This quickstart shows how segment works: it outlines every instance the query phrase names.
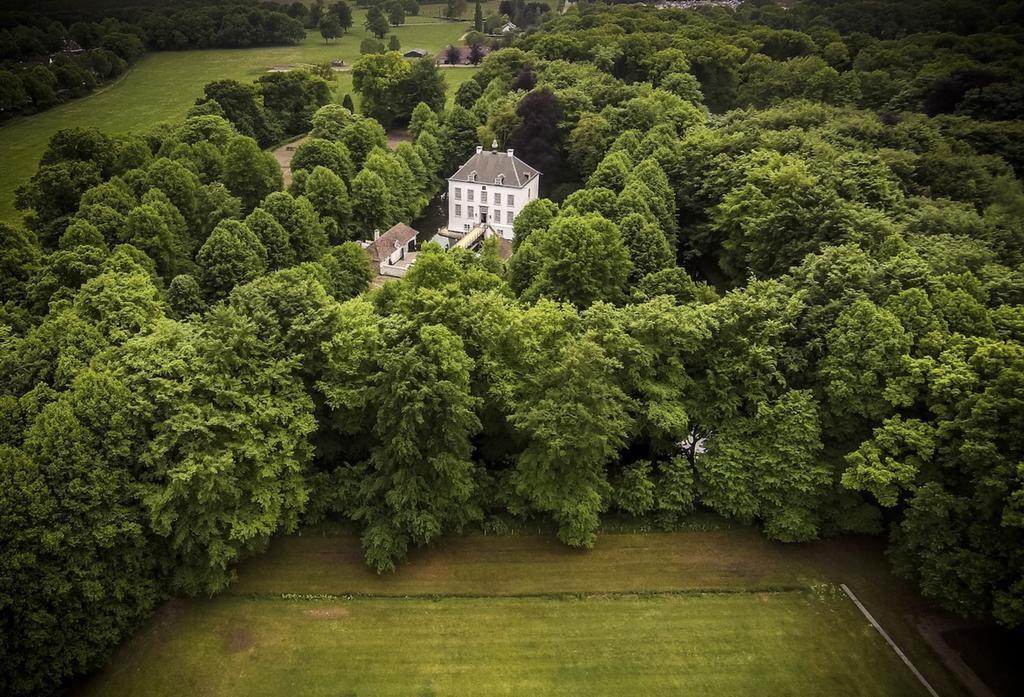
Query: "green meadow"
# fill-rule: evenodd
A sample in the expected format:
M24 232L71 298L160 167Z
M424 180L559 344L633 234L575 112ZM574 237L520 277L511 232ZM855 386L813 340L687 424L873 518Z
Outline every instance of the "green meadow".
M112 657L107 667L78 689L78 697L197 694L225 696L273 695L343 697L502 695L652 695L910 697L928 694L837 586L848 582L943 695L961 694L906 618L921 600L889 574L875 541L852 539L796 546L768 542L752 528L668 534L605 534L590 552L569 549L544 536L466 536L416 551L394 574L377 575L366 568L355 536L313 533L276 539L267 553L240 565L237 582L217 598L171 601Z
M326 44L317 31L308 31L305 40L296 46L149 53L118 81L93 94L30 117L18 118L0 127L0 221L12 222L21 216L14 206L14 191L31 177L51 136L60 129L74 126L91 127L113 133L142 131L161 121L182 118L202 92L204 84L219 79L255 80L274 66L343 60L349 65L359 58L359 43L368 35L362 27L365 10L355 10L353 32ZM406 24L391 30L399 36L403 49L420 48L436 53L449 44L457 43L470 25L426 16L408 17ZM445 69L450 95L476 72L473 68ZM351 73L339 72L333 86L337 98L351 91ZM424 13L434 13L439 6L424 6Z

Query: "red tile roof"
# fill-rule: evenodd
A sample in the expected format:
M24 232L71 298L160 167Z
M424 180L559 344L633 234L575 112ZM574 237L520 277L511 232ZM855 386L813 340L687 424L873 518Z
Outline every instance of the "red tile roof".
M403 223L398 223L381 235L368 246L366 250L372 262L379 268L380 264L397 249L406 245L418 236L418 231Z

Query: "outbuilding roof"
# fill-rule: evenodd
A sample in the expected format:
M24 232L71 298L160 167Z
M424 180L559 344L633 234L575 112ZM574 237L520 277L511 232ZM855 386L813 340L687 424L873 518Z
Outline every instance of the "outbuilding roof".
M540 174L537 170L531 167L515 156L513 150L499 151L494 147L491 151L484 150L479 145L475 154L450 177L448 181L474 182L491 185L498 185L515 188L522 188Z
M396 249L403 247L418 236L418 231L403 223L398 223L375 239L367 248L367 252L373 262L378 264L389 257Z

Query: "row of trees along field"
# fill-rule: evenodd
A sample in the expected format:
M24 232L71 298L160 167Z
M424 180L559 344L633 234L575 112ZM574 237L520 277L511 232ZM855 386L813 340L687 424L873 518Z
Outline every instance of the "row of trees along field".
M179 50L193 48L235 48L299 43L305 35L302 22L290 16L276 3L247 0L228 0L224 2L182 3L158 2L150 6L119 10L101 10L75 5L52 14L10 10L0 12L0 119L42 111L70 99L88 94L99 85L118 77L147 50Z
M0 692L44 693L93 666L168 594L213 593L230 583L234 562L263 549L272 535L332 516L358 525L368 563L381 572L396 568L410 549L470 528L499 532L524 519L548 523L566 545L592 546L603 514L614 512L671 528L698 506L762 527L771 539L795 542L851 531L886 534L894 569L951 610L1017 627L1024 623L1024 198L1019 177L1021 124L986 101L993 91L1012 106L1012 85L1001 79L1020 56L1020 24L1012 8L979 5L971 27L946 26L942 10L913 9L924 33L891 38L872 24L870 6L851 1L834 17L830 6L798 5L787 13L765 4L690 12L593 5L550 19L512 48L491 53L452 107L429 104L388 112L396 125L407 122L414 141L388 152L379 122L315 100L275 101L264 85L211 87L188 119L129 137L73 129L55 136L34 179L19 194L26 226L3 228L0 334ZM479 256L425 247L407 277L368 294L366 256L349 240L414 217L476 143L495 139L544 172L548 198L531 202L515 221L515 252L506 266L489 243ZM262 119L314 135L296 154L290 191L254 138ZM929 116L929 93L966 69L996 76L990 86L965 89L941 115ZM759 77L782 70L790 99L755 97ZM863 87L876 77L888 84L885 100ZM844 47L846 63L827 61L835 43Z

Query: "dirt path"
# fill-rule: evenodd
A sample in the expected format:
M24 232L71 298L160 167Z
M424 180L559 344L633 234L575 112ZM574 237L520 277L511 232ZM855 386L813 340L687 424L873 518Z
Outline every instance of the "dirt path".
M387 144L389 148L393 150L402 142L411 142L412 138L408 131L403 129L395 129L387 133Z
M996 693L985 684L957 651L947 643L943 635L946 631L975 627L977 623L947 615L925 614L916 618L916 625L922 637L950 670L955 673L965 687L976 697L997 697Z
M308 135L280 146L272 151L282 171L285 190L290 186L292 180L291 167L291 161L296 151L301 144L308 140Z

